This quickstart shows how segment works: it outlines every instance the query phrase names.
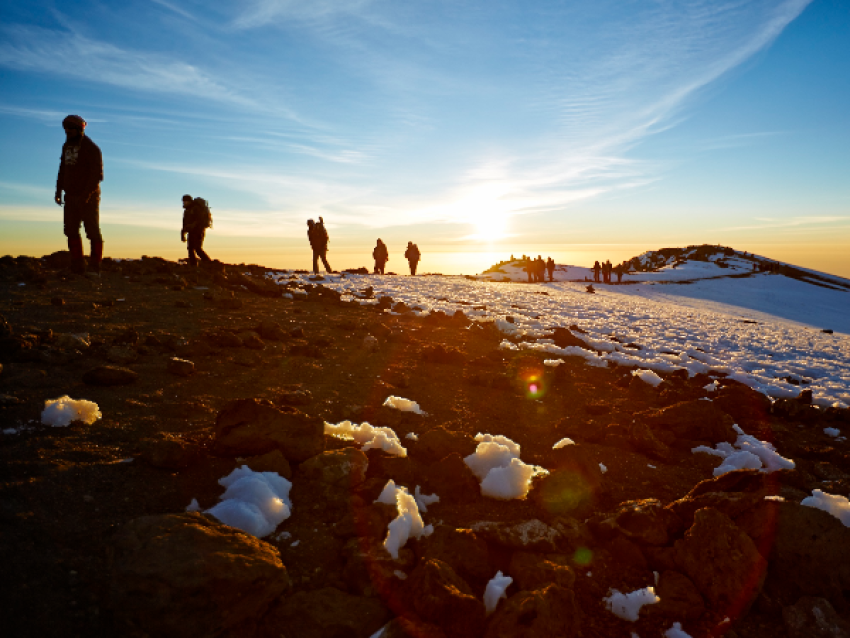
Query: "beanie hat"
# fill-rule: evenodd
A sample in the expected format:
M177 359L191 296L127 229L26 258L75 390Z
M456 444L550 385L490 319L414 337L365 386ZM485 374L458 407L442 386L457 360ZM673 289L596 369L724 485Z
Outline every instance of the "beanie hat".
M86 126L86 122L81 116L77 115L69 115L63 120L62 124L63 128L78 128L84 130Z
M193 201L193 199L191 195L187 194L182 197L183 202L184 201Z

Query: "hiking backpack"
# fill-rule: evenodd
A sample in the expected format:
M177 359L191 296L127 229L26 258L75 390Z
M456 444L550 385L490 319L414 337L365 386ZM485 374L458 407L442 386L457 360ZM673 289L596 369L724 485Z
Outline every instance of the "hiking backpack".
M200 197L196 197L193 201L194 205L196 219L204 229L212 227L213 221L211 211L207 201Z

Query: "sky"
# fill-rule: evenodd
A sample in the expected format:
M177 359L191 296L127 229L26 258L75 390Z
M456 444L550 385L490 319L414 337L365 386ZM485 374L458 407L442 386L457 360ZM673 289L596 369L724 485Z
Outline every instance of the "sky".
M705 243L720 244L850 278L850 14L844 0L639 0L560 1L464 0L246 0L128 0L122 3L0 0L0 168L0 254L45 254L65 248L60 209L53 202L65 114L80 114L104 156L101 216L107 256L185 256L179 237L183 193L208 199L215 219L204 246L214 258L284 268L305 268L311 263L305 221L322 216L331 235L329 261L334 268L368 266L378 236L390 247L389 269L403 271L406 241L416 241L424 257L419 272L474 273L512 254L552 255L558 263L587 265L600 258L618 262L652 249Z

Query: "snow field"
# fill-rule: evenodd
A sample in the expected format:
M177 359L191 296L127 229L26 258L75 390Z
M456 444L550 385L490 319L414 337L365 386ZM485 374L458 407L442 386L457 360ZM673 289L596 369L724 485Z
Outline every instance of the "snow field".
M388 427L376 427L366 422L356 425L347 420L336 424L324 423L324 434L347 440L353 440L359 444L364 452L370 449L377 448L400 457L407 457L407 450L401 444L400 440L394 431Z
M383 503L397 506L398 516L388 524L388 533L383 545L394 560L399 558L399 549L404 546L410 537L419 538L432 534L434 530L432 525L425 525L420 513L416 498L409 493L405 487L396 485L393 480L389 480L375 502ZM425 497L425 499L432 499L432 497Z
M354 303L369 304L386 295L412 308L420 317L439 310L450 315L459 310L478 323L491 322L508 337L525 340L518 344L506 340L503 348L536 350L542 354L583 357L588 365L607 366L609 362L659 373L683 369L693 374L715 370L773 397L796 397L802 389L812 389L814 402L820 406L850 406L850 334L826 334L776 316L763 318L762 323L742 322L739 308L728 304L736 299L736 286L749 280L721 280L729 301L722 312L707 302L690 299L691 308L669 297L659 302L648 298L659 285L603 287L594 296L586 293L582 284L563 282L541 285L487 282L447 276L397 277L366 275L326 275L322 285L345 294ZM824 296L840 315L850 315L850 295L775 276L767 281L804 285L810 300L800 292L797 307L807 307ZM544 341L555 327L566 327L575 324L587 332L576 334L587 346L560 348ZM268 273L274 280L290 281L288 273ZM361 299L361 291L371 286L374 297ZM306 275L293 280L301 284L311 283ZM772 298L782 299L781 288L775 289ZM743 305L746 295L739 295ZM791 384L788 377L801 385Z
M239 529L249 534L262 538L274 532L277 526L291 516L292 504L288 496L293 483L273 472L254 472L244 465L218 481L226 489L219 503L204 512L213 516L223 523ZM192 506L197 506L197 501L193 500Z
M98 404L85 400L75 400L66 395L56 399L46 400L41 416L41 423L53 427L66 427L77 420L89 426L102 417Z

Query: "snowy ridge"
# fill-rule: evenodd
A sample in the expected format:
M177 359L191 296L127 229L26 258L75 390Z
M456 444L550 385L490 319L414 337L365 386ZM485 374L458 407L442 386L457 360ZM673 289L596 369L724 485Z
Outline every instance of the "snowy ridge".
M702 305L692 298L690 307L667 299L657 301L641 295L635 286L603 286L600 294L586 294L584 284L565 282L542 285L486 282L451 276L408 277L363 275L325 275L320 284L342 293L345 302L376 305L378 297L388 296L422 316L438 310L450 315L459 310L476 322L491 322L518 346L560 356L583 356L591 363L606 365L609 361L646 370L667 371L685 369L692 373L719 371L772 397L795 397L806 387L812 390L815 403L824 406L850 406L850 334L827 334L792 321L761 313L762 322L742 321L734 306ZM576 325L586 333L576 333L588 347L559 349L550 339L553 328ZM836 317L844 314L844 332L850 332L850 293L809 286L814 295L838 296L844 303L836 307ZM267 273L280 283L313 284L308 275L299 276L284 272ZM759 276L786 280L780 276L764 274ZM732 278L727 285L740 281Z

